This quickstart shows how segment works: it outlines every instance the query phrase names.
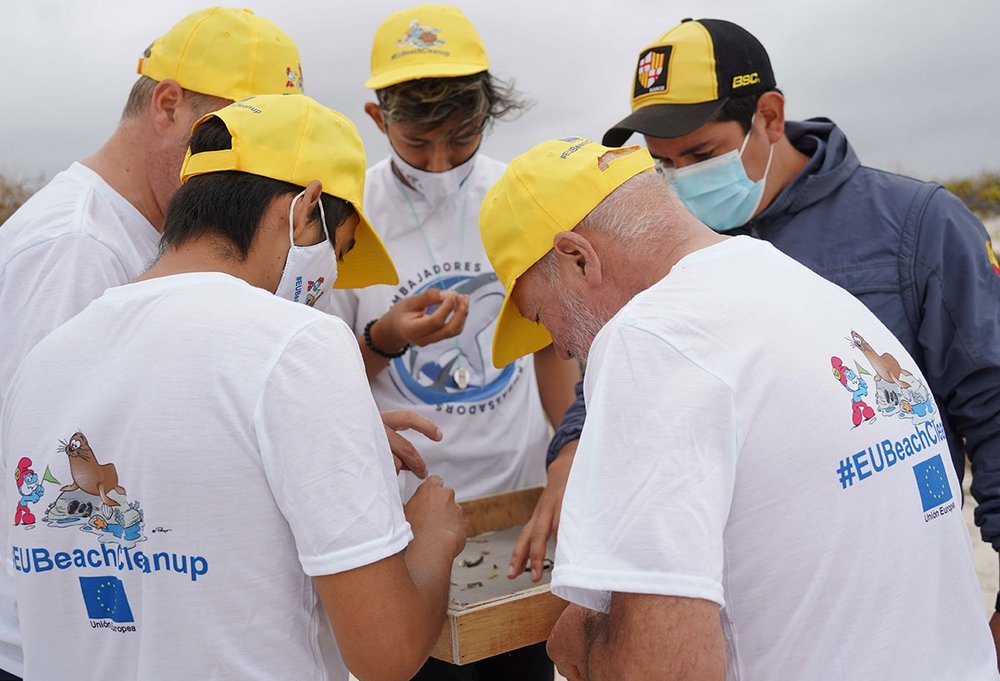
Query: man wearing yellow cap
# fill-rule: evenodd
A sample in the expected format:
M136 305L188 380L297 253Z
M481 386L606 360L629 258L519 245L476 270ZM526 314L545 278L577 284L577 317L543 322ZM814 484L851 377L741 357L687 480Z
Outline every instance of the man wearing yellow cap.
M420 446L429 469L453 485L459 498L466 499L541 484L544 479L544 454L549 420L556 424L573 398L572 386L579 375L575 362L562 362L549 350L495 368L491 360L490 343L503 292L482 248L477 228L479 204L491 184L502 174L504 165L479 152L484 135L494 121L518 112L524 106L513 89L492 74L483 41L468 18L452 5L423 4L393 13L377 28L371 54L371 76L366 84L377 97L364 108L389 141L390 156L368 170L366 186L371 217L399 270L400 284L341 292L331 298L332 309L355 329L377 402L381 409L412 409L435 421L445 434L443 441ZM430 661L419 678L438 679L496 678L551 679L552 669L541 645L461 668ZM404 495L411 495L419 480L404 473Z
M30 531L14 526L11 543L24 646L24 676L35 679L320 678L347 681L348 669L360 678L407 679L422 665L444 619L452 560L465 544L464 519L451 491L432 476L402 508L386 434L366 380L355 336L342 321L310 308L335 281L359 286L396 280L392 263L362 211L365 155L352 122L303 95L267 95L242 100L198 120L164 226L162 255L135 283L112 288L37 345L16 374L2 413L3 460L19 452L44 474L45 517Z
M907 418L875 417L859 406L878 375L892 376L915 394L927 382L898 339L858 300L758 239L721 236L697 220L661 180L647 151L636 147L615 150L578 137L545 142L515 159L485 199L480 217L484 246L507 293L494 336L494 360L501 364L553 341L562 356L588 356L585 386L588 418L571 471L562 510L552 588L571 603L549 638L549 652L568 679L874 679L900 681L917 678L998 679L994 652L969 551L964 519L957 509L961 494L937 406L927 394Z
M21 361L38 341L110 287L130 281L146 269L155 258L166 208L178 185L178 174L194 121L204 113L254 94L302 92L300 58L294 42L273 23L246 10L215 7L188 15L149 46L138 63L139 78L133 86L115 133L94 155L64 170L5 222L0 239L0 404ZM16 622L8 593L0 609L0 667L15 674L20 667ZM9 580L2 574L0 587L9 592Z

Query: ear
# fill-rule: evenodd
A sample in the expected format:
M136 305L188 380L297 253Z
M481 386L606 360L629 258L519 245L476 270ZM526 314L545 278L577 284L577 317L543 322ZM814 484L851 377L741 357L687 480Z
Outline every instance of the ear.
M757 120L763 121L768 139L771 144L777 143L784 136L784 98L782 94L776 91L772 91L762 94L758 99L756 113Z
M556 234L553 239L553 249L556 255L558 265L562 272L563 281L568 282L575 278L582 281L587 287L594 288L599 287L604 279L600 259L591 242L581 234L571 231L564 231Z
M158 135L163 135L176 125L181 124L181 111L184 106L185 98L183 88L174 79L166 79L159 82L154 88L149 107L155 130Z
M304 196L297 201L293 213L294 222L293 229L293 239L296 244L303 245L319 243L316 239L316 227L310 224L310 217L316 212L322 191L322 183L318 180L313 180L306 186ZM322 233L322 225L319 225L320 238L325 239L326 235Z
M373 120L381 133L386 134L385 122L384 120L382 111L379 105L373 102L367 102L364 106L365 113Z

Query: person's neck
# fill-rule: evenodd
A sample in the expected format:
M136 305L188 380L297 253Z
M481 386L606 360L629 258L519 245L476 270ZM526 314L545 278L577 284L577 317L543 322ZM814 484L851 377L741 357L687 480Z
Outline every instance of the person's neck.
M620 281L620 285L614 288L623 292L623 299L619 302L623 305L636 295L652 286L667 276L678 262L688 255L697 251L725 241L728 237L714 232L699 223L693 223L681 237L667 237L658 242L664 244L661 248L644 246L634 250L629 254L624 254L610 261L624 266L612 269L610 276Z
M241 261L236 256L231 245L216 237L206 235L175 247L168 248L156 261L151 268L135 280L140 281L181 274L201 272L219 272L239 278L255 286L273 291L273 282L268 281L261 274L253 259L249 257Z
M110 186L138 210L157 231L162 231L166 209L166 205L161 204L154 189L148 147L136 123L127 120L122 122L108 141L93 155L80 162L95 172Z
M756 214L763 212L777 197L802 171L809 162L809 157L794 147L785 135L775 144L773 161L767 179L763 196Z

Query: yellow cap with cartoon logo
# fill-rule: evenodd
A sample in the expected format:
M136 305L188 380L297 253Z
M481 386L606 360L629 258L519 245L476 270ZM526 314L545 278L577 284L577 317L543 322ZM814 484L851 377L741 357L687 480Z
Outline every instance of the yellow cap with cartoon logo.
M174 79L186 90L236 101L250 96L267 94L302 93L302 72L298 49L290 37L273 23L246 9L214 7L189 14L150 45L147 56L140 58L136 71L154 80Z
M553 237L560 232L573 230L589 213L622 184L637 174L655 169L649 151L637 147L611 149L585 138L570 137L541 143L512 161L502 176L487 193L480 210L480 229L483 245L505 293L493 338L493 364L501 368L519 357L544 348L553 341L544 326L524 317L510 298L518 278L553 249ZM618 154L606 161L605 154Z
M391 14L377 29L371 53L371 76L364 87L377 90L407 81L425 78L445 78L471 75L488 70L489 64L484 44L473 25L459 8L443 4L423 4Z

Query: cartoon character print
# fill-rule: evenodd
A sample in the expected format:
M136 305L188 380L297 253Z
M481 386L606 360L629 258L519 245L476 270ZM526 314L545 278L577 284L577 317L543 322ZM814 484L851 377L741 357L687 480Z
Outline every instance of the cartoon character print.
M320 277L316 280L307 282L306 296L305 305L312 307L325 292L325 290L321 288L326 278Z
M303 87L301 74L302 72L300 63L297 71L290 67L286 67L286 88L297 88L302 89Z
M28 507L29 503L38 503L44 494L44 489L37 475L32 468L32 459L23 456L18 463L14 475L17 491L21 496L15 512L14 525L23 525L27 529L33 528L37 518Z
M863 400L868 394L868 384L853 370L846 366L838 356L832 356L831 361L834 376L848 392L852 393L852 420L855 427L859 426L862 422L871 422L875 420L875 411Z
M125 488L120 485L116 466L111 463L100 464L86 436L81 432L76 432L67 440L60 440L58 450L67 456L72 483L61 487L59 497L47 508L44 520L51 527L79 526L81 530L98 534L100 542L110 541L130 546L145 539L141 534L143 515L138 503L128 501Z
M934 413L934 406L929 391L918 378L912 376L911 386L901 390L900 405L901 411L899 415L902 418L924 417Z
M397 41L397 46L402 49L408 45L414 47L421 48L432 47L445 44L445 40L440 40L438 36L439 30L431 27L422 25L416 20L412 20L407 32L402 38Z
M853 347L861 351L875 372L876 402L880 412L887 416L896 412L897 406L899 418L925 417L935 412L930 393L919 378L903 368L895 357L888 353L879 354L872 347L858 332L852 330L850 340Z

